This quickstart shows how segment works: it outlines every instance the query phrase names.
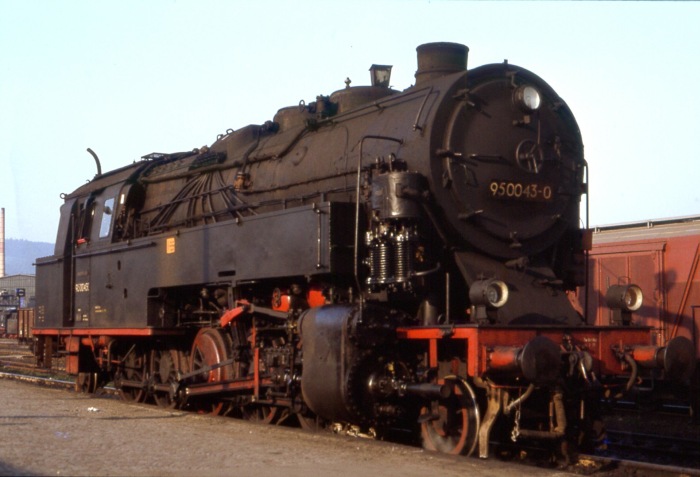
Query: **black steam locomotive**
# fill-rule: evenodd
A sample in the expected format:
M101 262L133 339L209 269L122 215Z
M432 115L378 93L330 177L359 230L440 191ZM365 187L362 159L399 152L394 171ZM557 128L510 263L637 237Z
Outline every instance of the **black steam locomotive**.
M331 426L356 432L383 433L396 428L414 430L427 449L487 456L491 429L505 430L513 439L578 437L595 419L591 408L600 397L621 394L645 367L665 366L668 372L685 372L682 352L651 346L649 329L628 325L626 318L640 304L641 291L632 285L613 287L610 302L618 319L609 327L590 327L567 298L567 291L585 283L586 231L580 228L579 208L587 177L580 132L570 109L548 84L531 72L506 62L466 70L468 48L459 44L437 43L419 46L416 84L402 92L390 88L390 66L372 65L372 86L352 86L278 111L272 121L221 134L211 146L178 153L152 153L123 168L96 177L64 198L54 256L37 260L37 360L46 367L57 349L65 354L67 371L77 375L77 387L88 392L112 381L126 399L274 422L296 419L305 427ZM663 357L657 360L635 360L643 351Z

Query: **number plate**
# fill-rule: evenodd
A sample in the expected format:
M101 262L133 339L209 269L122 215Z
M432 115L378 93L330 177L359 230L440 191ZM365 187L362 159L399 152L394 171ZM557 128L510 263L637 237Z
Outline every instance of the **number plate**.
M547 202L553 200L553 189L551 185L539 183L530 183L511 181L492 180L489 185L489 189L491 197L497 199L503 199Z

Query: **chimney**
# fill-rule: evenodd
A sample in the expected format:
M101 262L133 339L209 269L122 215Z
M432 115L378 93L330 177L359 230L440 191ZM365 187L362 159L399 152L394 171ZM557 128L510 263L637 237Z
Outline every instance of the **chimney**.
M5 209L1 207L0 212L0 278L5 277Z
M415 74L417 86L427 81L454 73L466 71L467 67L468 47L462 44L452 43L441 42L424 44L417 47L418 69Z

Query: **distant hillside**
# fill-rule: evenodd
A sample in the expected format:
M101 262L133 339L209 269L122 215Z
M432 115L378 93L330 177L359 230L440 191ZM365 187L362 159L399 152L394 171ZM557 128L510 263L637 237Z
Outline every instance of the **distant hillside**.
M26 241L28 240L6 239L5 244L5 275L30 274L36 274L34 264L37 258L53 255L54 245L50 243Z

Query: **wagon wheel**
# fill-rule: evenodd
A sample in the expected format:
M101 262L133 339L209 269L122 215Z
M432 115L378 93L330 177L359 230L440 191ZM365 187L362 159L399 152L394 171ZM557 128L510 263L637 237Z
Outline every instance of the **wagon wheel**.
M246 405L241 408L243 418L249 421L264 424L271 424L275 422L279 413L279 408L272 406L252 403Z
M130 381L133 383L140 383L140 385L127 384L118 384L120 394L123 400L134 402L141 402L145 401L147 395L146 390L147 359L146 355L140 347L134 345L127 353L123 360L118 381Z
M178 350L172 349L161 349L152 351L151 358L150 369L154 385L172 385L178 381L178 373L183 371L182 367L184 358ZM178 406L178 402L169 390L156 389L153 394L154 400L159 407L168 408L172 409Z
M474 392L467 382L454 376L445 377L445 383L451 385L452 392L450 397L433 401L430 407L424 407L421 412L421 430L423 445L425 449L451 454L462 454L471 455L476 447L480 418L478 406Z
M220 363L229 359L228 351L224 338L220 332L215 329L207 328L200 331L195 338L193 344L189 362L190 370L193 372ZM226 403L212 398L198 398L190 404L197 412L221 415L228 411L229 407ZM231 366L227 365L203 372L193 378L194 383L216 382L230 380Z

